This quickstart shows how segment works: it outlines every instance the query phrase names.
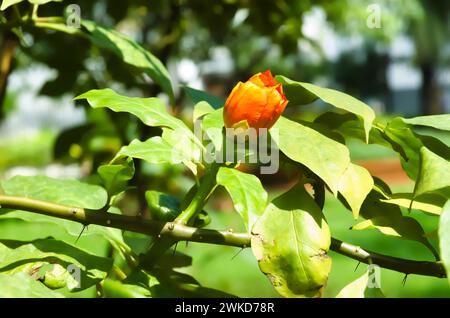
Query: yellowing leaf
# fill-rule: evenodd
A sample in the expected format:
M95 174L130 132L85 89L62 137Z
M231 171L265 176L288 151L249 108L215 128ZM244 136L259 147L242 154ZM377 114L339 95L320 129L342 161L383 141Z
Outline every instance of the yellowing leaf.
M317 297L321 296L331 268L331 260L327 254L331 239L329 229L322 212L313 199L306 191L303 184L299 184L273 201L255 224L252 231L252 249L261 270L269 279L276 290L284 297Z
M339 191L345 199L351 208L355 219L358 217L360 209L365 199L372 189L374 184L374 182L369 172L364 168L360 166L350 163L350 164L345 172L341 177L339 184Z

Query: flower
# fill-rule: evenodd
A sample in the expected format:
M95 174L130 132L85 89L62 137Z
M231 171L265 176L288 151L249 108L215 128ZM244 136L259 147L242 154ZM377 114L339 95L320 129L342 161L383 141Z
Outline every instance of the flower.
M229 128L246 127L251 127L256 129L265 128L269 129L274 125L284 110L288 102L283 92L282 84L276 82L269 69L267 71L253 75L249 80L244 83L240 82L235 86L226 101L224 108L224 119L225 127Z

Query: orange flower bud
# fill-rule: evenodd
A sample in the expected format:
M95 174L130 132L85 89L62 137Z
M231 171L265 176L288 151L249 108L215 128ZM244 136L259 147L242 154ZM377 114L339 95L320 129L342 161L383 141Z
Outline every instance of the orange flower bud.
M239 82L233 89L226 101L224 108L224 119L225 127L232 128L247 124L247 126L258 129L261 128L271 128L278 119L284 110L288 102L283 92L282 85L276 82L272 76L270 69L265 72L255 74L245 83Z

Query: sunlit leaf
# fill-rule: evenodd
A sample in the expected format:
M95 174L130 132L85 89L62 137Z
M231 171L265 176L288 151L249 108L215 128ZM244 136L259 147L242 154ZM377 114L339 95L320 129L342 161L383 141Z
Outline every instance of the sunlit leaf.
M312 102L316 99L320 99L333 106L347 111L356 115L363 121L366 137L366 141L368 141L370 131L372 127L372 124L375 118L375 113L368 105L349 95L329 88L324 88L308 83L299 82L293 81L283 76L276 76L276 80L282 83L285 90L287 98L294 104L304 104Z
M102 180L105 187L110 197L120 193L127 188L128 181L132 179L135 171L134 166L133 160L130 158L119 164L101 165L97 170L99 175Z
M421 116L412 118L402 119L405 123L413 125L430 127L442 130L450 130L450 114L442 114L440 115L435 115Z
M384 202L397 205L401 207L415 209L423 211L429 213L433 214L440 215L442 211L442 207L446 201L442 197L431 194L426 194L414 199L411 206L411 202L413 197L413 193L396 193L391 195L389 199L383 199L380 201Z
M423 194L434 192L441 195L445 198L450 197L450 161L447 160L439 156L425 147L421 147L420 152L421 159L420 166L419 175L414 188L414 197L417 197Z
M343 145L311 128L283 117L281 117L270 131L273 138L281 151L289 158L304 165L312 171L324 181L329 186L333 193L337 193L339 189L339 185L341 181L341 177L347 169L350 163L350 159L349 150Z
M368 276L368 272L365 272L363 275L343 288L338 294L335 298L365 298L365 297L364 293L367 287L369 277Z
M0 297L5 298L62 298L63 295L48 288L43 284L33 279L32 277L25 273L18 273L11 275L0 273Z
M2 11L15 4L17 4L26 0L3 0L1 5L0 10Z
M383 202L381 201L386 198L374 189L367 197L362 206L359 214L367 220L358 223L350 228L354 230L375 229L386 235L416 241L421 243L431 251L435 257L438 257L438 253L424 235L424 230L418 221L411 217L403 216L399 207L395 205Z
M208 103L204 101L200 101L194 106L193 117L193 121L194 123L200 118L215 111L215 109Z
M372 189L374 184L373 180L369 172L364 168L355 164L351 163L345 172L342 176L339 185L339 192L345 199L351 208L355 219L358 217L360 208L363 203L365 199Z
M242 172L233 168L221 167L218 172L217 177L217 184L224 186L230 195L233 201L235 210L240 214L243 219L247 229L250 231L257 218L262 215L267 205L268 196L260 181L256 176Z
M128 145L122 147L116 156L116 158L123 156L127 156L129 157L143 160L153 164L170 163L181 163L184 159L184 154L177 149L172 147L169 143L160 137L156 136L149 139L143 142L138 140L134 140Z
M5 271L13 269L20 265L40 260L58 264L66 268L72 264L80 268L81 279L79 291L88 288L104 279L112 266L112 259L96 256L88 253L67 243L52 239L42 239L27 244L17 241L3 241L2 243L6 245L7 251L3 247L2 257L0 260L0 271Z
M442 261L446 269L447 275L450 283L450 200L448 200L443 209L442 216L441 214L439 225L439 243Z
M267 208L263 215L259 218L252 230L252 251L258 261L260 269L269 279L274 287L283 297L314 297L321 296L331 268L331 260L327 255L330 245L330 232L321 210L310 195L306 192L304 185L300 183L289 191L275 199Z
M24 197L42 200L55 203L77 207L81 207L95 210L103 208L107 202L107 192L101 187L84 183L74 179L56 179L44 176L16 176L2 183L4 190L7 195Z

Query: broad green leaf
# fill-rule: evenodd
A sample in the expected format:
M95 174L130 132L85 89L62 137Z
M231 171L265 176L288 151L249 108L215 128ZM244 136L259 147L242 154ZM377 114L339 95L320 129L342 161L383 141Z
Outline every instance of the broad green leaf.
M154 97L149 98L129 97L117 94L117 93L110 89L101 89L99 90L91 90L74 98L75 100L86 99L93 108L108 108L116 112L125 112L130 113L136 116L145 124L149 126L157 126L168 127L172 129L180 129L190 136L194 136L193 135L189 128L181 121L168 113L162 100Z
M366 138L366 142L368 142L369 134L372 127L372 124L375 118L375 113L368 105L349 95L332 89L320 87L312 84L293 81L283 76L276 76L276 80L282 83L285 90L286 95L289 100L295 104L304 103L310 103L316 99L320 99L329 104L336 107L347 111L356 115L363 121Z
M107 192L101 187L84 183L74 179L56 179L44 176L16 176L3 182L3 187L6 194L12 196L18 196L42 200L54 203L96 210L103 208L107 202Z
M281 117L270 131L273 138L281 151L289 158L304 165L312 171L324 181L330 188L333 193L337 194L342 175L344 174L350 164L350 156L347 147L332 139L325 136L313 129L283 117Z
M398 117L389 122L382 130L383 137L389 142L393 150L399 154L403 168L408 175L412 180L416 180L418 178L420 165L420 149L424 146L439 156L446 158L450 158L450 148L444 143L435 137L417 134L412 130L410 126L404 123L402 118Z
M439 243L441 255L441 258L445 268L446 268L447 276L450 283L450 200L448 200L443 209L442 215L441 215L439 223Z
M385 297L382 292L380 288L376 286L372 286L370 279L374 279L375 277L372 278L370 275L370 271L367 271L360 277L343 288L338 294L335 298L383 298Z
M430 127L442 130L450 130L450 114L443 114L439 115L434 115L422 116L411 118L406 118L408 119L402 118L402 119L405 123L413 125Z
M363 275L343 288L338 294L335 298L365 298L365 290L366 290L369 278L368 276L368 272L365 272Z
M116 156L116 158L123 156L127 156L133 158L144 160L148 162L153 164L170 163L174 163L174 164L183 162L184 158L184 154L177 149L172 147L167 141L158 136L149 139L143 142L135 139L127 146L123 146L120 150Z
M202 124L202 128L204 132L209 138L217 151L222 150L223 137L223 133L222 133L224 125L223 116L223 108L220 108L211 113L206 115L203 119Z
M431 214L440 215L442 211L442 207L445 203L445 199L432 193L430 194L426 194L414 199L411 205L411 202L413 197L413 193L395 193L390 196L390 198L380 200L383 202L400 206L400 207L409 208L420 210Z
M314 297L321 296L331 268L331 260L327 254L331 239L329 229L322 212L313 199L305 190L304 185L300 183L284 194L275 199L268 207L253 227L251 244L253 253L258 261L260 269L269 279L276 290L284 297Z
M162 139L170 145L172 149L172 151L177 153L182 154L182 162L191 170L194 175L198 174L197 164L201 162L202 156L203 147L200 147L181 130L172 130L167 128L163 128Z
M70 235L77 237L81 234L81 237L95 235L99 235L103 236L110 241L123 241L121 231L117 229L95 225L90 225L83 229L83 224L76 222L39 214L24 211L0 209L0 220L20 220L36 224L40 224L40 226L44 228L50 224L58 226ZM49 231L47 235L52 235L53 233ZM111 212L110 208L109 212ZM19 239L23 238L16 238Z
M81 274L80 290L88 288L103 280L107 275L112 265L112 259L96 256L88 253L64 242L52 239L42 239L27 244L17 241L5 241L1 242L9 249L6 253L4 247L0 264L0 271L6 271L27 263L34 262L38 260L47 261L51 263L56 263L66 268L72 264L80 268Z
M6 195L26 197L54 203L97 210L103 208L107 202L107 194L105 190L99 186L82 183L77 180L72 180L68 179L62 180L41 176L29 177L21 176L17 176L3 182L4 191ZM82 232L82 236L89 235L99 235L103 236L113 244L124 246L122 235L120 230L94 225L89 225L83 232L83 225L77 222L66 220L44 215L24 211L0 209L0 220L7 220L19 219L28 222L37 223L41 223L43 228L47 224L53 224L64 229L69 235L78 236ZM114 212L111 207L107 212Z
M130 158L119 164L114 164L104 165L100 166L97 170L100 177L110 197L120 193L126 189L129 181L133 178L135 170L133 160Z
M399 207L395 205L383 202L381 201L386 198L381 194L374 190L367 196L367 197L362 206L359 214L367 220L358 223L350 228L354 230L375 229L386 235L416 241L423 244L425 246L432 252L435 257L439 255L424 235L424 230L418 221L411 217L403 216Z
M26 273L18 273L11 275L0 273L0 297L3 298L63 298L63 295L48 288L43 284L35 280Z
M350 163L350 164L345 172L341 177L339 185L339 192L345 199L351 208L355 219L358 217L360 209L365 199L372 189L374 184L373 180L369 172L364 168L360 166Z
M194 123L200 118L204 116L213 112L214 112L215 109L208 103L204 101L200 101L194 106L193 115L193 121Z
M209 94L203 91L186 86L184 86L185 91L194 103L197 104L203 101L208 103L213 109L217 109L223 107L225 103L225 100L216 96L212 95Z
M15 4L17 4L24 1L25 0L3 0L1 5L0 10L2 11Z
M426 193L436 192L446 198L450 197L450 161L447 160L439 156L425 147L420 148L421 161L420 166L419 175L414 188L414 198Z
M352 138L360 140L364 142L366 141L366 135L363 124L359 121L357 116L353 114L349 113L338 113L329 111L322 114L315 119L314 122L321 125L342 135L346 139ZM383 138L382 134L379 127L375 126L374 129L371 129L369 135L369 144L376 144L390 148L391 148L391 144ZM375 121L376 124L376 118Z
M240 214L244 221L247 229L250 231L257 218L262 215L267 205L268 196L260 181L256 176L242 172L233 168L221 167L218 172L216 179L218 185L224 186L230 195L233 201L235 210Z
M104 28L91 21L85 20L83 19L81 23L84 28L89 32L89 36L93 44L101 48L106 49L114 53L126 63L141 70L151 77L153 80L161 86L165 93L167 93L173 102L173 92L169 73L160 60L133 40L125 35L114 30Z

